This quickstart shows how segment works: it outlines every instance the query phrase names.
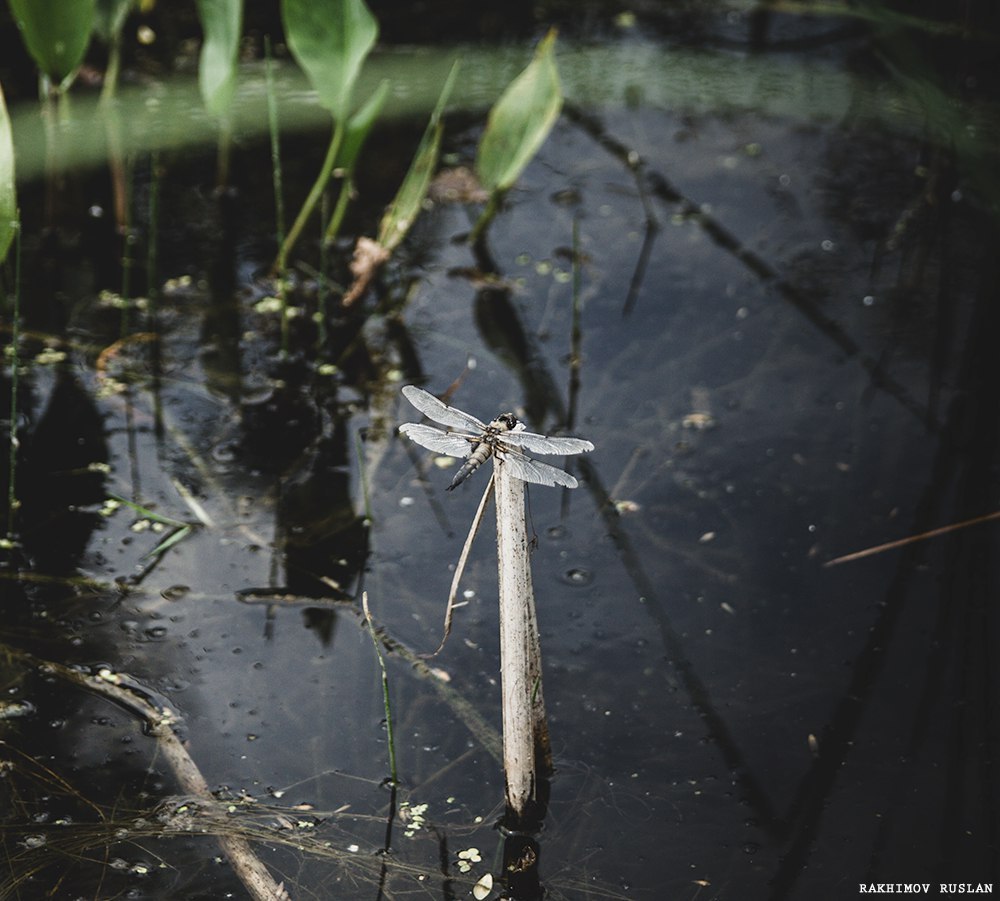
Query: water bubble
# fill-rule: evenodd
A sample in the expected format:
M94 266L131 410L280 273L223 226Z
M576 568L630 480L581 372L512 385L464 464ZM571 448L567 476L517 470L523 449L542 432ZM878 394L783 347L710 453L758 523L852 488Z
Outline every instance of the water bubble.
M590 571L580 568L574 568L567 571L564 575L565 580L571 584L581 586L590 584L593 579L593 575Z

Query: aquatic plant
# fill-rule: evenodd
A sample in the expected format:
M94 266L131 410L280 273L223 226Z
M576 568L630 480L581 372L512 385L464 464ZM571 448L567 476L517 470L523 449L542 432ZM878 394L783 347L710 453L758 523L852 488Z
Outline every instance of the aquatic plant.
M553 28L541 42L532 60L524 70L506 89L492 108L477 150L476 167L481 184L490 194L489 200L471 235L473 242L477 241L494 216L505 194L513 185L541 147L558 118L562 105L562 91L554 53L556 33Z
M0 264L5 259L17 229L17 208L15 174L15 164L11 125L2 89L0 87Z
M333 118L333 130L327 152L315 181L279 251L272 267L276 274L285 271L289 254L296 243L338 164L345 165L344 150L361 146L357 134L365 121L370 126L374 121L369 108L363 108L354 122L355 140L345 141L355 86L363 64L378 37L378 24L362 0L282 0L282 17L289 48L316 92L319 104L330 112Z
M354 281L342 300L345 306L350 306L362 295L381 266L390 258L391 254L408 233L421 209L438 162L443 134L443 114L459 71L459 64L456 60L446 80L406 175L395 197L388 207L380 222L377 240L373 241L361 235L357 241L351 267ZM330 228L339 221L335 215Z
M20 30L26 47L42 73L43 81L61 94L71 85L86 52L95 23L96 0L56 0L43 4L27 0L9 0L9 5Z
M242 30L243 0L198 0L197 6L204 33L198 68L199 86L206 108L219 122L220 129L217 180L221 186L227 182L229 146L232 132L231 109L236 83L239 44Z

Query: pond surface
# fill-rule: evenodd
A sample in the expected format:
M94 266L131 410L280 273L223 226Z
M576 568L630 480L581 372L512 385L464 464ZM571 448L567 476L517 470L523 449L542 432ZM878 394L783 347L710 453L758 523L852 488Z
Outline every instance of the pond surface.
M435 202L360 306L343 312L331 292L325 336L309 315L318 303L316 246L300 247L288 357L263 278L276 248L267 139L245 137L234 149L231 191L213 196L214 148L171 152L135 164L132 266L123 274L106 171L73 172L60 195L66 221L54 230L42 218L43 185L24 184L19 548L3 568L5 847L4 897L245 898L213 835L243 835L293 898L464 897L487 871L501 877L502 812L495 556L488 517L466 569L451 638L437 658L449 582L487 476L446 494L453 473L394 431L416 417L399 388L415 383L485 420L512 409L535 431L576 433L597 445L592 455L566 461L579 489L529 488L532 563L556 772L536 851L546 898L811 899L856 897L861 883L993 884L998 881L997 523L984 521L831 566L837 557L995 513L998 493L996 200L974 144L942 140L938 107L922 109L907 80L871 68L875 47L863 29L824 46L825 23L779 20L774 36L808 49L747 52L747 22L733 15L716 23L724 49L699 49L685 70L666 40L625 32L591 59L633 60L632 71L581 67L587 47L565 46L567 108L487 235L488 262L464 244L476 207ZM211 809L184 793L141 717L44 662L119 679L174 715L187 750L220 803ZM360 179L354 233L372 232L424 125L409 118L375 134ZM362 589L384 636L400 791L391 796L381 669L359 609ZM303 197L327 139L307 133L284 142L288 197ZM449 129L447 162L468 164L483 120L469 115ZM690 90L672 103L660 81L687 73ZM996 132L989 106L953 109ZM349 241L326 264L343 280ZM156 302L121 312L121 295L150 297Z

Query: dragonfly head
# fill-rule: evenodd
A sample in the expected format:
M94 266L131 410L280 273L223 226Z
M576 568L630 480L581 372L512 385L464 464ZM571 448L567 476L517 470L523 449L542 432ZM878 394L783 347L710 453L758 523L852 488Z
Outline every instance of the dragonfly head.
M503 413L498 416L489 424L491 428L499 432L523 430L524 426L513 413Z

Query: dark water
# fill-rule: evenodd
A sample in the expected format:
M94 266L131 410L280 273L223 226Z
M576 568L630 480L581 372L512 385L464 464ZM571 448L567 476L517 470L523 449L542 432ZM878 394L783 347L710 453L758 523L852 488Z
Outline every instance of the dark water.
M3 571L4 700L18 703L3 728L5 897L244 898L212 834L245 835L293 897L463 897L487 870L498 876L503 775L492 752L500 729L495 563L488 519L468 567L453 633L431 676L411 657L437 647L451 575L485 478L445 495L451 476L393 431L415 415L398 393L409 382L443 393L474 359L452 402L484 419L513 408L537 431L567 426L597 446L576 468L579 490L530 489L533 563L556 773L537 853L546 898L814 899L856 897L860 883L994 884L997 880L997 524L985 522L834 567L831 558L994 512L997 494L996 205L975 139L941 132L941 109L886 63L888 48L861 26L825 41L830 23L772 22L775 51L749 55L750 22L708 18L712 41L690 60L683 102L664 99L659 64L676 50L654 38L608 40L608 52L635 62L592 93L567 61L569 107L488 234L495 279L484 282L462 236L473 221L466 206L435 205L358 310L330 313L325 346L307 314L292 321L290 359L278 359L279 326L256 279L273 254L268 147L250 139L235 150L232 193L213 197L214 151L160 156L158 178L137 164L130 293L146 296L150 209L157 211L156 314L132 309L124 333L160 331L160 344L122 335L122 314L98 294L123 285L106 174L74 174L54 231L26 204L23 269L21 545ZM156 705L173 709L188 751L221 803L209 810L183 794L139 716L43 667L43 660L118 673ZM359 183L362 201L351 228L371 232L422 124L377 134ZM387 657L401 787L393 808L379 667L358 612L361 588L397 649ZM163 554L151 554L167 532L137 531L137 510L100 511L113 494L194 528ZM326 136L287 142L289 195L301 197ZM317 286L304 268L292 301L314 311ZM455 127L449 147L465 162L478 132ZM995 119L970 100L951 114L995 129ZM343 279L346 245L330 266Z

